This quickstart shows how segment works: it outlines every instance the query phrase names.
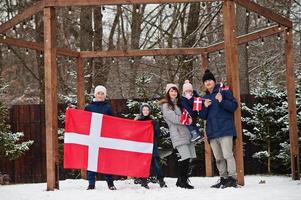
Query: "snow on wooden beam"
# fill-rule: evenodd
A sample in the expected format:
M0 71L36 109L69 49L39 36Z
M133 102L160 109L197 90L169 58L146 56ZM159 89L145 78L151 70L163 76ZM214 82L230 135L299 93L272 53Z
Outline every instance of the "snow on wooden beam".
M115 5L144 4L155 4L174 3L186 3L205 2L222 2L225 0L50 0L46 1L46 6L58 6L56 7L65 6L91 6L96 5L94 6L105 5Z
M248 0L234 0L236 3L244 7L248 10L252 11L256 13L280 24L287 27L292 28L292 22L286 18L278 14L277 14L271 10L262 6L252 1Z
M43 10L44 6L44 1L41 1L26 9L21 13L17 15L8 21L0 25L0 33L4 33L5 32L16 25L23 21L24 21L32 16L37 13Z
M164 49L160 49L142 50L138 49L132 50L121 50L101 51L94 51L96 52L90 51L84 51L79 54L83 58L105 57L129 57L150 56L164 56L185 55L198 55L204 52L204 48L166 48Z

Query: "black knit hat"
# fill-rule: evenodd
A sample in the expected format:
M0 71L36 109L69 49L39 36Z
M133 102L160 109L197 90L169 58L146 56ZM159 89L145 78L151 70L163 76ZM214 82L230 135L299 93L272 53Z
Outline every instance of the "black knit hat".
M207 80L214 80L212 81L216 82L215 78L211 71L207 69L206 69L202 79L203 83Z

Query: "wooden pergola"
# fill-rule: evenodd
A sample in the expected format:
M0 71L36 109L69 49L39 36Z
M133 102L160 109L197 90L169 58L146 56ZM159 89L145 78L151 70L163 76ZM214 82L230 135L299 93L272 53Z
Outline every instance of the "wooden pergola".
M300 180L298 136L296 106L294 64L292 22L288 19L271 11L271 10L261 6L249 0L42 0L11 19L0 26L0 43L40 51L44 51L45 85L46 140L47 190L53 190L60 187L56 171L58 166L57 111L57 71L56 56L63 56L74 57L77 62L77 88L78 108L83 109L85 103L84 96L84 77L83 62L85 58L106 57L163 56L186 55L200 55L202 71L208 67L208 54L224 49L226 66L227 80L233 91L235 97L240 103L240 85L238 59L238 45L247 43L251 41L277 34L284 33L285 43L285 53L286 75L288 106L289 122L289 130L291 157L291 171L293 180ZM88 51L78 52L63 48L56 48L56 42L55 9L59 7L76 6L122 5L135 4L153 4L176 3L192 3L194 2L223 2L224 41L207 47L189 48L172 48L145 50L121 50L99 51ZM29 19L39 12L44 12L44 44L17 39L6 36L5 32L12 28L16 25ZM235 4L245 7L250 12L254 12L268 19L278 24L241 36L236 36ZM244 185L243 143L242 136L241 113L240 107L235 113L235 124L237 132L237 139L235 147L235 155L237 163L238 183ZM209 144L205 143L206 176L212 176L212 154Z

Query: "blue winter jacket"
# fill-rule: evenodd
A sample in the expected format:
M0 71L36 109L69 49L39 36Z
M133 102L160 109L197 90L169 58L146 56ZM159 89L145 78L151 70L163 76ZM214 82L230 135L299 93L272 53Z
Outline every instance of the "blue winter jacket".
M194 96L195 97L199 97L199 95L194 89L193 93L193 97L191 99L187 99L187 98L183 96L181 100L182 107L186 109L189 114L192 118L197 117L198 115L197 111L193 111Z
M111 107L108 101L94 101L92 102L85 107L85 111L93 112L103 114L109 115L113 115L113 112Z
M210 99L212 103L208 108L205 108L203 101L203 109L199 113L200 119L207 120L206 125L206 131L208 139L209 140L226 136L236 136L236 132L234 122L234 113L238 106L236 99L233 96L231 90L221 90L221 92L223 99L220 103L215 98L220 88L220 84L216 84L216 85L212 92L206 91L206 94L201 98L206 99Z

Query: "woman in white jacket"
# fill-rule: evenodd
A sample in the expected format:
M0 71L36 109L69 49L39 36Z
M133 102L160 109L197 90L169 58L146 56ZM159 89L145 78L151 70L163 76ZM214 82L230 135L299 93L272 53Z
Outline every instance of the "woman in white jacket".
M193 189L194 187L188 183L189 169L191 159L196 158L195 146L190 140L191 136L189 131L186 125L181 124L180 120L182 112L180 94L177 85L173 84L167 84L166 89L166 93L165 98L160 101L160 106L162 110L164 119L168 125L170 133L170 137L172 142L173 147L179 152L180 158L178 161L178 179L176 185L179 187L190 189ZM189 120L191 124L191 119L189 119Z

